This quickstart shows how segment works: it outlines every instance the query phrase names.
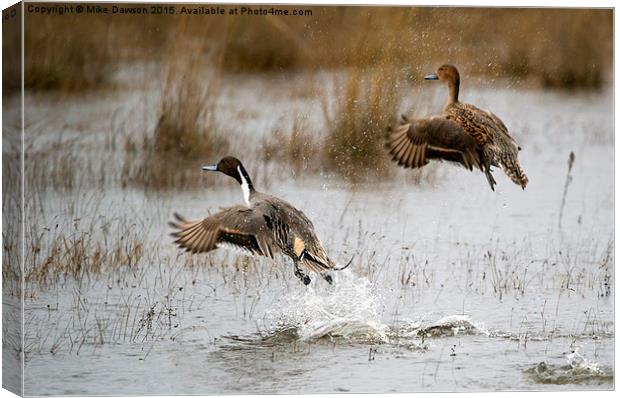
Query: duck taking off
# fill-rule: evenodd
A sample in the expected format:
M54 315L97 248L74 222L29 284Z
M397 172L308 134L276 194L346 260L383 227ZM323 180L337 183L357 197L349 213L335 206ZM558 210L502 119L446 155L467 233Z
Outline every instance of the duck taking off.
M483 149L472 136L466 133L460 125L442 116L410 119L403 115L401 125L393 129L389 128L386 140L386 146L393 160L405 168L421 168L432 160L447 161L459 164L470 170L477 168L485 173L490 186L494 190L495 181L491 173L490 162Z
M495 115L489 111L480 109L472 105L460 102L458 98L460 83L460 76L457 68L451 65L442 65L436 72L425 76L425 80L438 80L448 85L449 95L443 110L442 116L456 123L482 147L484 153L491 165L496 166L501 165L505 173L515 184L520 185L524 190L527 185L528 179L518 160L518 152L521 148L517 144L502 121Z
M176 244L192 253L208 252L222 246L230 246L247 251L250 254L273 258L277 252L282 252L294 261L295 275L307 286L312 279L299 268L300 262L306 269L319 273L328 283L332 284L332 278L327 271L346 269L352 260L343 267L337 268L335 263L326 255L319 238L315 234L312 222L300 211L282 199L256 191L246 170L238 159L229 156L223 158L215 165L202 167L206 171L221 172L233 178L240 184L246 204L224 208L219 212L200 220L188 220L175 213L176 221L169 224L177 231L172 233Z

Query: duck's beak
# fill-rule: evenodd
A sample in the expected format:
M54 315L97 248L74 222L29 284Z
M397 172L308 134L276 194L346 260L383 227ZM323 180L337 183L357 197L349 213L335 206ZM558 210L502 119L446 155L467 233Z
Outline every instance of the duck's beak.
M207 171L218 171L218 169L217 165L207 165L202 167L202 170Z
M425 76L424 79L427 80L437 80L439 79L437 75L435 73L431 73L431 74Z

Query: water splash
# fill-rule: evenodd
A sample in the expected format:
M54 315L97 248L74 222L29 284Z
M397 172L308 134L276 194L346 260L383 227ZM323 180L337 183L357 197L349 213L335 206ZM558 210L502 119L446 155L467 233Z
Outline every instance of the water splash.
M312 286L283 298L275 307L267 311L263 329L269 335L288 333L293 330L299 340L312 340L325 337L336 338L342 337L355 342L392 343L401 343L405 340L423 339L429 337L454 336L460 334L490 334L483 326L472 321L470 317L465 315L453 315L444 317L438 320L428 321L423 318L413 321L406 320L395 326L389 326L383 322L381 316L383 305L381 296L366 278L355 277L350 271L342 271L336 275L334 286L320 285Z
M294 329L300 340L310 340L325 337L345 337L350 340L359 340L385 342L387 337L388 326L381 322L381 298L367 279L356 277L349 271L343 271L336 274L333 286L327 286L309 287L283 299L278 305L267 312L266 317L267 323L266 328L269 333L277 333L288 330Z
M589 360L576 349L565 357L568 364L561 366L541 362L535 366L526 370L525 373L530 375L535 382L543 384L573 384L592 383L596 384L609 383L613 382L613 371L602 367L598 364Z
M483 325L476 323L467 315L449 315L438 320L430 321L423 317L421 319L412 321L404 321L401 325L390 328L389 337L392 342L402 342L402 340L410 340L420 338L423 340L427 338L446 337L461 335L485 335L490 336L491 334Z
M578 352L578 349L574 349L576 350L567 355L567 363L570 368L576 373L597 374L603 374L604 372L597 363L591 361L586 358Z

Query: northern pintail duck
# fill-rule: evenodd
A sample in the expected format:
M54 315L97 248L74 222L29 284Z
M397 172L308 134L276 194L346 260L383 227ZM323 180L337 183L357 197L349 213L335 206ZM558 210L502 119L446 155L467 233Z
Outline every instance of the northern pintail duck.
M436 116L424 118L407 118L403 114L401 124L393 129L389 127L386 139L386 146L393 160L405 168L419 168L428 164L430 160L447 161L459 164L470 170L478 168L485 173L490 186L494 190L495 181L491 173L489 160L483 149L472 136L466 133L462 127L453 121L441 116Z
M436 72L425 76L425 80L438 80L447 84L449 91L448 99L443 109L442 116L455 122L480 145L492 165L501 165L506 175L516 184L525 189L528 179L518 160L518 152L520 148L502 121L495 115L489 111L480 109L472 105L460 102L458 98L460 83L460 76L457 68L451 65L442 65Z
M320 240L315 234L313 224L301 211L282 199L256 191L249 175L239 160L231 156L222 158L216 165L206 166L202 170L223 173L235 179L240 184L246 204L226 208L204 219L198 220L188 220L175 213L176 221L169 224L178 231L171 234L176 238L175 243L192 253L209 252L221 246L229 245L244 250L253 255L265 256L273 259L275 253L282 252L294 261L295 275L307 286L312 279L299 268L300 262L309 270L319 273L327 282L332 283L332 278L327 271L334 270L341 270L349 266L352 260L342 268L337 268L335 263L326 255Z

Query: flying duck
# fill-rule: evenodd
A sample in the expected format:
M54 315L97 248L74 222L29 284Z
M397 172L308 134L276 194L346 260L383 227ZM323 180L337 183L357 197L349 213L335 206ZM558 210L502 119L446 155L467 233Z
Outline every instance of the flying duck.
M333 281L327 271L334 270L341 270L349 266L352 260L343 267L337 268L335 263L326 255L320 240L315 234L313 224L301 211L282 199L256 191L249 175L241 162L235 157L228 156L221 159L216 165L204 166L203 170L223 173L235 179L240 184L246 204L228 207L206 218L198 220L187 220L175 212L176 222L170 222L170 226L177 230L171 234L176 238L175 243L181 248L193 253L208 252L225 245L244 250L250 254L273 258L277 252L282 252L293 260L296 276L307 286L312 280L298 265L302 264L306 269L319 273L329 284Z
M478 144L472 136L466 133L462 127L455 122L442 116L435 116L424 118L408 118L402 114L402 120L400 125L393 129L389 127L386 139L386 146L393 160L405 168L419 168L428 164L430 160L447 161L456 163L470 170L477 168L485 173L490 187L494 190L495 181L491 173L490 162L482 146Z
M449 95L443 110L442 116L458 124L469 136L473 137L484 153L491 165L496 166L501 165L506 175L516 184L525 189L528 179L518 160L518 151L521 149L513 138L504 124L498 117L489 111L480 109L472 105L463 103L458 100L460 77L457 68L451 65L442 65L436 72L425 76L424 80L438 80L448 85Z

